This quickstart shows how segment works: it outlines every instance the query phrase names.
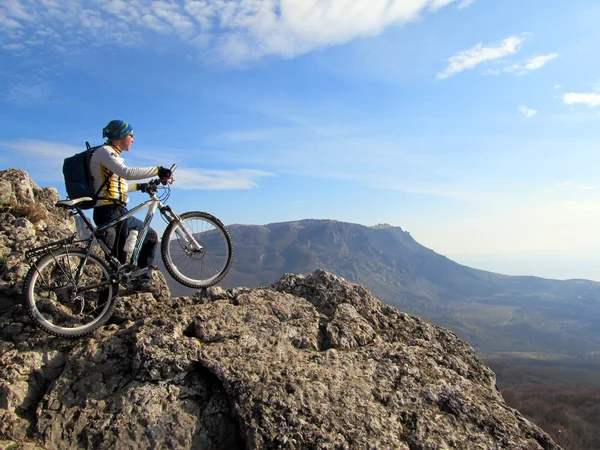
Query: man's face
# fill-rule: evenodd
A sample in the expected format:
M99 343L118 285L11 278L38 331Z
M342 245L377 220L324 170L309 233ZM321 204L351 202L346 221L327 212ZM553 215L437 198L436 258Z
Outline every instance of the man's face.
M129 151L130 148L134 141L134 137L132 133L124 138L116 141L114 141L114 145L122 151Z

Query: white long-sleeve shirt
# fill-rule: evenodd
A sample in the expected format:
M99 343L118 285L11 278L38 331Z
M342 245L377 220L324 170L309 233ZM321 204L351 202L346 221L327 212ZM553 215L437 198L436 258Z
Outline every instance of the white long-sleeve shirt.
M158 171L158 167L131 168L126 166L120 150L108 144L106 144L96 150L93 154L90 160L90 173L93 179L93 183L94 191L97 192L108 177L108 180L98 194L99 199L95 206L100 206L118 203L125 204L129 201L126 193L136 190L136 183L128 184L125 180L140 180L153 177L157 175Z

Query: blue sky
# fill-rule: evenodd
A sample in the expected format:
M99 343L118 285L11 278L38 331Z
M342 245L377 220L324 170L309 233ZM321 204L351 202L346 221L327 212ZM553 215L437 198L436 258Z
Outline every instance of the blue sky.
M125 161L132 166L178 164L170 203L177 211L204 210L219 216L225 223L262 224L308 218L327 218L369 225L387 223L404 228L422 244L460 263L501 273L600 280L600 27L600 4L595 0L550 1L482 0L170 0L2 0L0 12L0 168L23 168L39 186L54 186L64 193L61 169L63 158L83 149L84 143L101 144L101 129L110 119L121 118L133 124L136 140ZM144 198L134 193L132 203Z

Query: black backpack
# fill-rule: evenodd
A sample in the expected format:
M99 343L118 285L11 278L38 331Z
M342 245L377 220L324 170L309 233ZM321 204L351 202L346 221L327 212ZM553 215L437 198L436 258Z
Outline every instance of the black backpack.
M93 201L82 202L77 205L82 209L88 209L93 208L99 198L98 195L101 191L108 180L108 177L96 193L93 188L93 182L90 170L90 160L93 154L101 146L91 147L86 141L86 150L65 159L63 165L63 173L65 181L65 185L68 198L73 199L84 197L91 197Z

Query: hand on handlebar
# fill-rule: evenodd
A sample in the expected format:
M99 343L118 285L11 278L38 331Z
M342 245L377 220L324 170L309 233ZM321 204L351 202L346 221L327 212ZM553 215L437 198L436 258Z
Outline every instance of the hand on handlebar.
M172 170L161 166L159 167L158 168L158 176L162 184L165 185L169 183L172 183L173 179Z

